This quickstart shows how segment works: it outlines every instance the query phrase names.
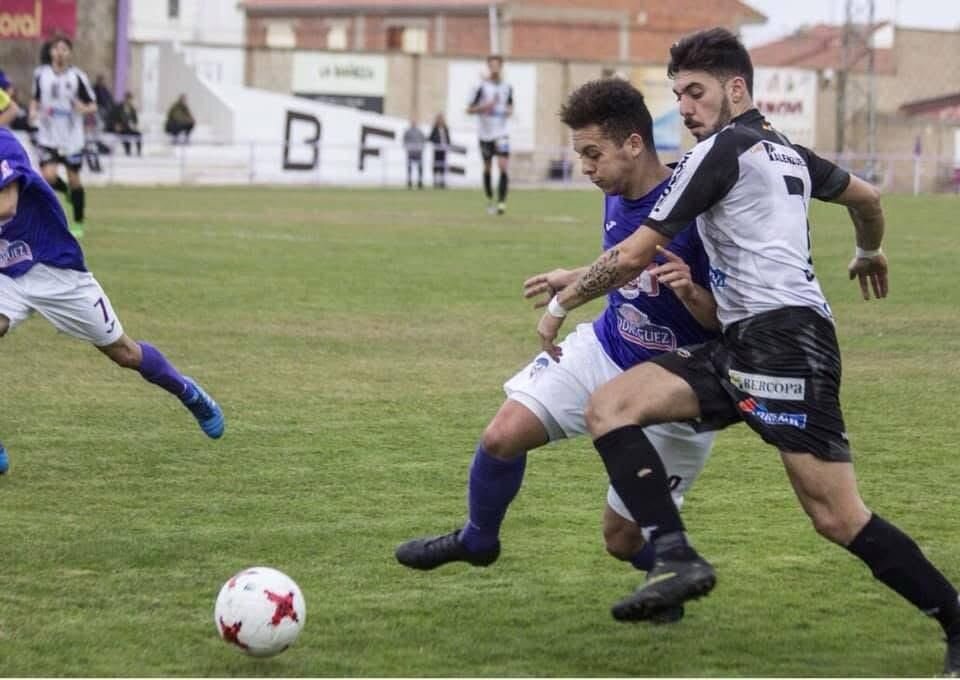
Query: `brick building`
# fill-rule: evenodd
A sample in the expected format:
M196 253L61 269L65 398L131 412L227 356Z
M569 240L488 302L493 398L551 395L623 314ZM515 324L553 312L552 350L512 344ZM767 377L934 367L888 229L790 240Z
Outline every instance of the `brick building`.
M846 52L848 80L844 117L843 149L838 149L838 75L844 64L843 27L823 25L808 27L782 39L750 49L756 66L796 67L816 71L819 81L817 130L820 149L864 155L869 149L869 96L871 81L868 66L871 46L873 50L874 72L872 85L876 128L874 151L890 166L898 165L898 180L891 185L897 190L907 190L901 178L912 174L913 156L923 154L921 190L941 189L953 182L953 168L960 153L960 123L951 104L960 88L960 32L906 28L882 22L872 26L854 26Z
M392 51L431 55L480 56L495 50L515 59L543 58L630 62L661 62L669 46L680 34L719 24L736 32L745 24L763 23L766 17L739 0L675 0L669 4L652 0L371 0L244 0L242 5L247 14L248 48L283 47L301 49L388 52Z

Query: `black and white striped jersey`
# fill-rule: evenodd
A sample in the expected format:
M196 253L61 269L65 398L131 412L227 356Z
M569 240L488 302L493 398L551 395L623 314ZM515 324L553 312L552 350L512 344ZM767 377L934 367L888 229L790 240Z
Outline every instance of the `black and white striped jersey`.
M495 141L508 136L508 126L507 122L513 102L513 95L512 86L504 82L484 79L475 90L470 105L471 106L494 103L493 111L478 114L478 137L480 141Z
M87 104L95 101L95 96L86 75L78 68L71 66L59 73L50 65L42 65L35 70L34 77L33 98L38 104L38 120L37 145L57 150L64 155L78 153L83 149L85 142L83 115L76 112L73 105L77 100Z
M702 141L684 155L645 224L670 237L695 218L710 261L711 286L718 305L718 315L723 327L744 318L787 306L809 306L828 319L833 318L814 273L808 219L809 198L830 200L844 191L850 180L849 173L800 145L794 145L770 125L756 109L751 109L709 138Z

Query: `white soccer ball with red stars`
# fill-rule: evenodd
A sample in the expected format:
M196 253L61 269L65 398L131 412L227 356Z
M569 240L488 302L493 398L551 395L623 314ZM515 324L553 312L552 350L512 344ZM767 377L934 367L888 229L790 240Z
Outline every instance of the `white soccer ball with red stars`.
M305 622L306 610L304 598L298 586L289 576L274 568L259 566L245 569L231 577L222 587L216 599L214 617L221 640L252 656L263 657L276 655L288 648L297 638Z

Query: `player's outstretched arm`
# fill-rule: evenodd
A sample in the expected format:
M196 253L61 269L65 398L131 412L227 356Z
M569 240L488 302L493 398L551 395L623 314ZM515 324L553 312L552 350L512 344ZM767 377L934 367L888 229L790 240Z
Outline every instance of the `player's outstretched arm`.
M586 271L587 267L571 270L560 268L533 276L524 281L523 288L523 296L527 299L543 295L544 297L534 302L534 308L541 308L547 305L549 301L554 295L574 282Z
M657 252L665 257L667 262L649 270L649 274L657 279L659 283L669 286L694 318L706 329L719 330L721 326L717 314L717 306L716 301L711 291L694 282L689 265L677 254L658 245Z
M657 246L664 246L672 239L644 225L624 240L605 252L572 283L556 294L547 305L547 310L539 322L537 329L543 350L555 360L559 360L561 353L555 342L564 318L569 311L623 285L640 274L654 258Z
M831 201L846 206L856 233L856 252L848 267L849 276L851 280L857 277L864 300L869 300L871 287L876 298L886 297L888 292L888 265L881 248L885 227L885 220L878 189L871 184L851 174L849 185L836 197Z

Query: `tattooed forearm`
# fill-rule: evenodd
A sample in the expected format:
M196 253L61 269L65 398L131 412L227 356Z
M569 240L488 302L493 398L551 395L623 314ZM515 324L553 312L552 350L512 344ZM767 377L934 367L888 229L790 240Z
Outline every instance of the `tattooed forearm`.
M619 270L619 248L613 248L592 265L586 273L576 284L575 291L578 296L588 300L602 295L615 285L622 274Z

